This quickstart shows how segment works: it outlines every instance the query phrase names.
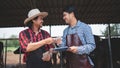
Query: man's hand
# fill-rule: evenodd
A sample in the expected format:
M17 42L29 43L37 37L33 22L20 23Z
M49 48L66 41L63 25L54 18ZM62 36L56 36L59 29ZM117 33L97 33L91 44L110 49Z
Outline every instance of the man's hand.
M44 38L45 44L50 44L54 43L54 39L50 37L45 39Z
M67 51L69 51L73 53L77 53L78 51L78 47L76 46L72 46L70 47L69 47Z
M52 38L50 37L43 40L44 45L45 44L49 44L56 43L58 45L62 43L61 38Z
M44 53L43 54L42 60L45 61L50 61L51 57L51 53L48 51Z
M58 45L62 43L62 42L61 38L54 38L54 43L56 43Z

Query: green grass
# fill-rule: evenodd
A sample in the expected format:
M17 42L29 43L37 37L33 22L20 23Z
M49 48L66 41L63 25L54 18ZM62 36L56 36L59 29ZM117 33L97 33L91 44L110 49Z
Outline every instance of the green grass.
M7 47L7 51L9 52L10 50L12 52L16 50L18 47ZM5 51L5 46L4 49Z

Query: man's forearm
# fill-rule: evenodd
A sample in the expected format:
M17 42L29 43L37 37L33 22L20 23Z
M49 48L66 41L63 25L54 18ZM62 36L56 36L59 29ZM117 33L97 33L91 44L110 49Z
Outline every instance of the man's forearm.
M43 44L44 46L46 42L44 41L46 40L42 40L38 42L29 43L27 47L26 52L34 51L35 50L43 46Z

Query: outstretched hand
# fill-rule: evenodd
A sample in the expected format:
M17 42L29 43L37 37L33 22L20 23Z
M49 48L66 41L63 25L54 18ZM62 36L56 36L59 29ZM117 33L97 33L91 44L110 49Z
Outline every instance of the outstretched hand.
M50 44L54 43L54 39L50 37L48 38L47 38L43 41L45 41L45 44Z
M62 43L62 39L60 38L54 38L54 43L56 43L58 45Z

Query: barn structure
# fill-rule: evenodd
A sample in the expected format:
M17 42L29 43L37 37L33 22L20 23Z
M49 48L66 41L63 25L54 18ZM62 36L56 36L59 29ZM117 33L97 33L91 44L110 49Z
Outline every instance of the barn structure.
M45 22L44 25L49 25L47 26L56 25L65 25L65 23L62 18L62 11L64 7L71 4L77 7L77 12L79 12L79 14L78 15L80 20L88 24L108 24L109 28L110 27L110 24L120 24L120 0L0 0L0 28L3 28L8 27L6 28L13 27L22 27L24 26L23 22L24 20L27 16L28 11L31 9L36 8L40 9L40 11L45 11L49 13L48 17L46 18L44 22ZM107 43L109 52L109 66L107 67L112 68L114 67L112 60L111 42L110 30L111 29L109 29Z

